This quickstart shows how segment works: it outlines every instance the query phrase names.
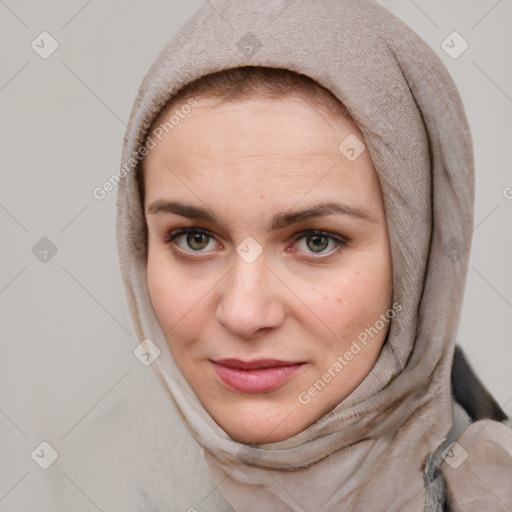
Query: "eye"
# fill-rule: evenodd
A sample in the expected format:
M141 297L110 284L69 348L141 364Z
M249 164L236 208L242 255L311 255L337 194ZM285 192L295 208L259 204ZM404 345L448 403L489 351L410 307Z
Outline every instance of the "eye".
M314 230L310 230L297 234L295 239L296 243L299 247L300 252L308 254L321 254L323 257L332 255L342 250L347 244L345 240L339 236L322 231Z
M294 237L294 246L298 246L298 252L309 255L317 255L318 258L328 257L340 252L343 248L347 246L347 242L341 236L319 230L307 230L296 234ZM173 231L160 240L167 244L175 243L182 251L189 253L206 253L215 248L217 243L212 235L206 230L191 227L189 228L184 228Z
M166 243L174 242L182 250L188 252L207 252L208 248L212 250L215 246L215 242L212 236L208 232L194 228L184 228L171 232L163 241ZM207 246L211 245L211 247Z

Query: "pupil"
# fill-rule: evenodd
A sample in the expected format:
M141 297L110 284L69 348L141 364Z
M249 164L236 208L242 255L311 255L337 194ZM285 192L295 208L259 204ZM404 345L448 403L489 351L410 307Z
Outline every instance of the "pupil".
M196 234L189 234L187 237L187 243L191 248L196 249L200 249L204 248L207 244L207 235L199 233L194 233Z
M320 235L309 236L307 240L312 241L312 244L308 243L308 247L315 252L319 252L324 249L328 246L328 241L326 236Z

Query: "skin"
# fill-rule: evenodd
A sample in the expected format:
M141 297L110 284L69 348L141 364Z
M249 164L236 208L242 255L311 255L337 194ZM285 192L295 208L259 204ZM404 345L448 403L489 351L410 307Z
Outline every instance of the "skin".
M326 414L357 388L371 370L385 340L389 323L306 405L298 400L299 393L305 392L343 355L361 332L372 325L391 307L392 289L391 259L384 207L379 183L368 149L351 162L337 148L350 133L364 141L364 136L348 118L328 116L301 97L292 96L278 99L246 99L217 105L205 98L149 152L144 162L146 219L148 226L147 281L152 304L175 362L203 406L232 439L247 443L267 443L283 440L297 434ZM251 394L232 390L218 377L212 361L220 358L273 359L305 363L284 385L272 391ZM275 214L298 211L322 202L337 202L365 211L372 221L341 213L312 217L270 232L266 229ZM172 200L214 211L219 221L195 219L169 212L149 213L150 206L157 200ZM235 250L250 235L264 250L252 263L246 262ZM185 226L209 231L210 237L180 235L169 243L168 234ZM300 235L303 230L322 230L346 240L346 246L337 246L335 239Z

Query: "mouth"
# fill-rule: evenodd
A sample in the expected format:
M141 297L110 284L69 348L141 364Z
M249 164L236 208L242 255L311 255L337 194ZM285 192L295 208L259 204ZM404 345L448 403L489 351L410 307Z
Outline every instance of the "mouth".
M245 393L260 393L272 391L282 386L291 379L294 374L307 363L301 362L292 362L270 359L265 359L249 361L244 361L237 359L218 359L211 361L217 374L223 383L229 388L233 390Z

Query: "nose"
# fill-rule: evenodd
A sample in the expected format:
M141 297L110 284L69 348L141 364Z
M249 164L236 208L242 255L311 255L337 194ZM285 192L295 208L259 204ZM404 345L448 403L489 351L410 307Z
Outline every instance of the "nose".
M276 278L267 266L264 259L248 264L242 258L238 258L234 268L223 281L223 286L216 313L217 321L235 336L248 339L257 337L271 329L277 328L284 322L285 314L284 304L276 291Z

